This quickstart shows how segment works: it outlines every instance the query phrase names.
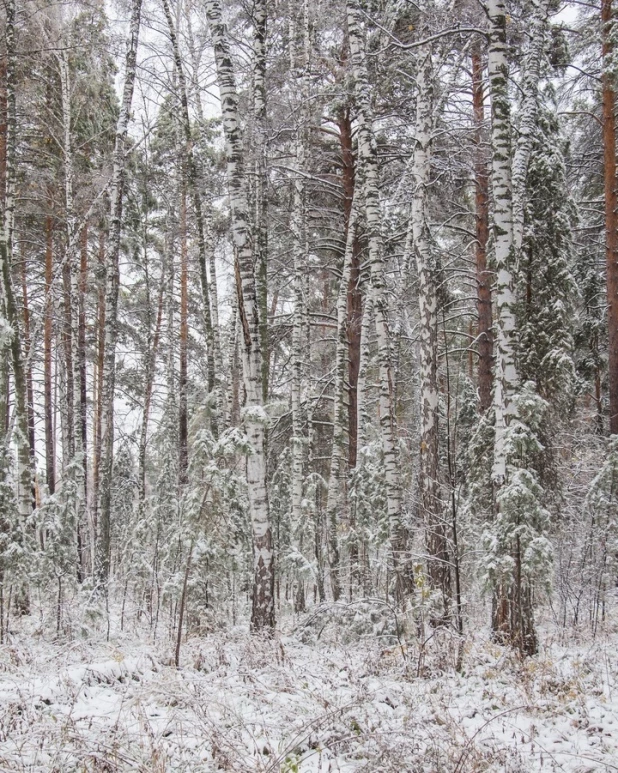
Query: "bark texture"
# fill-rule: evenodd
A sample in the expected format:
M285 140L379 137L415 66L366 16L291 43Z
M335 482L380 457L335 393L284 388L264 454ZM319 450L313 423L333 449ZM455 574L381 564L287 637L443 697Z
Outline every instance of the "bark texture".
M433 137L433 82L432 51L427 45L421 51L417 76L416 143L412 173L414 189L412 199L411 224L418 279L418 293L420 330L421 407L420 468L419 483L421 504L425 523L428 558L428 576L432 589L440 591L442 606L440 616L446 618L449 612L451 592L450 566L447 529L439 482L438 390L437 377L437 306L436 268L430 245L426 214L427 197L431 171L431 149Z
M609 428L611 434L618 434L618 206L615 115L616 101L616 89L612 61L614 50L612 31L615 23L612 0L602 0L601 6L603 71L602 80L603 152L604 176L606 266L607 275L608 329L609 340L608 355L609 405L610 413Z
M379 193L379 173L376 143L373 128L373 112L371 102L371 89L368 76L361 10L357 0L347 0L347 25L354 81L358 126L358 154L361 165L361 185L366 222L373 307L377 337L380 380L380 426L384 459L392 566L395 582L395 596L401 599L407 591L403 565L406 559L406 537L401 515L401 492L399 468L399 460L393 404L393 384L388 323L387 298L383 263L383 251L382 218Z
M251 450L247 458L247 480L253 536L254 560L254 580L251 624L254 631L271 631L275 622L274 597L274 553L266 481L266 459L265 446L267 417L263 407L262 359L259 304L256 282L253 245L254 239L250 222L248 187L241 127L239 117L238 98L227 30L222 18L220 0L208 0L205 5L214 49L221 103L227 167L227 177L232 219L231 227L235 254L235 268L238 305L241 326L243 374L246 398L244 421Z
M471 54L474 122L475 126L475 156L474 160L475 180L475 256L477 287L477 301L478 383L479 405L481 412L485 413L492 405L493 363L492 276L487 264L487 247L489 235L489 177L484 140L485 111L482 51L480 41L476 41Z
M111 526L110 522L114 441L114 403L116 372L116 347L118 328L119 259L121 235L126 142L135 80L142 5L141 0L133 0L125 63L125 75L121 107L116 127L110 200L111 211L110 230L105 269L105 307L103 360L101 374L101 408L100 415L101 425L98 506L98 521L99 531L96 550L96 574L99 584L106 589L109 576Z

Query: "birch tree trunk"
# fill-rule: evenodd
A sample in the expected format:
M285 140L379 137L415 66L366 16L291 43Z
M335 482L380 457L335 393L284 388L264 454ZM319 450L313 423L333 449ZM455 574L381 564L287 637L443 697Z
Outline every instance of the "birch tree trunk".
M106 275L104 341L104 355L101 390L101 447L99 471L98 508L99 532L96 550L96 573L98 582L106 590L109 577L110 557L110 526L112 479L114 443L114 405L116 366L117 318L119 283L119 258L121 233L126 141L136 74L137 52L139 36L142 0L133 0L125 63L125 77L120 111L116 127L110 200L111 204L111 223L105 270Z
M480 41L475 41L471 55L474 122L474 137L475 205L475 231L476 235L475 256L477 287L477 306L478 322L477 326L478 356L478 387L480 412L484 413L491 407L493 379L492 373L493 347L492 292L491 290L492 276L487 265L487 247L489 235L489 178L486 155L484 148L484 125L485 119L483 69L483 65Z
M602 79L603 145L605 216L605 236L608 313L607 311L609 341L608 352L608 378L609 382L610 434L618 434L618 207L615 112L616 104L616 91L613 60L614 54L614 29L615 21L612 0L602 0L601 7L603 72Z
M256 280L260 321L260 342L262 354L262 398L265 403L268 399L270 359L268 331L268 287L267 283L268 261L268 233L267 224L268 210L266 194L266 99L267 11L266 0L256 0L253 4L254 35L253 48L253 141L255 157L254 168L255 189L254 194L254 208L255 216L254 233L257 271Z
M267 417L263 407L262 360L259 303L256 287L253 244L254 240L250 225L248 187L244 166L244 152L239 117L238 98L227 30L222 20L220 0L206 0L206 11L214 48L223 120L228 183L232 220L231 227L235 252L235 267L238 304L242 333L243 376L246 395L244 420L251 451L247 459L247 480L253 536L254 560L254 581L251 626L254 631L268 631L274 629L274 553L267 492L265 441Z
M378 355L380 378L380 423L385 470L388 519L396 597L401 598L408 592L406 574L402 569L406 559L406 537L401 518L401 494L398 451L393 406L393 390L383 258L382 222L379 197L379 173L371 104L371 92L365 58L366 57L360 7L357 0L347 0L347 24L353 70L358 124L358 147L365 215L367 224L370 271L378 347Z
M53 224L52 217L48 213L45 223L45 294L46 300L44 314L44 396L46 480L49 495L53 495L55 491L55 443L53 423L52 376L52 354L53 310L52 284L53 272Z
M431 49L427 46L420 51L417 75L416 137L412 175L414 188L411 211L411 224L418 279L418 294L420 329L421 426L420 447L420 499L425 522L428 559L428 574L431 587L441 593L442 608L440 614L444 619L448 618L451 596L451 578L446 524L439 484L438 392L437 377L437 294L435 278L436 270L431 252L426 215L426 201L431 169L431 148L433 136L433 74Z
M347 391L348 401L348 465L351 470L356 467L358 451L358 437L357 433L358 415L358 400L357 396L360 361L360 352L362 315L362 294L360 286L361 274L360 270L361 252L361 244L358 234L358 230L354 228L354 238L352 256L352 263L348 286L347 309L348 371L347 377L348 385ZM356 174L352 140L352 125L349 106L345 106L339 120L339 131L342 161L342 182L344 198L344 223L346 239L350 226Z
M515 399L519 384L515 356L516 334L514 282L513 274L516 256L513 223L513 191L511 173L511 119L508 92L508 73L505 6L502 0L490 0L488 6L490 29L488 64L492 101L492 173L494 247L495 251L497 327L494 396L495 427L493 476L495 509L494 522L498 524L508 516L501 512L503 495L511 483L505 439L508 428L518 418ZM492 607L492 627L497 640L519 648L524 654L532 654L536 649L536 644L530 587L525 581L522 565L523 560L519 536L510 536L508 544L499 548L507 555L500 555L499 559L506 558L513 571L497 578Z
M304 183L301 174L304 163L304 151L302 137L298 140L297 161L298 172L294 181L293 206L291 228L294 240L294 301L292 343L292 377L291 396L292 418L292 489L291 493L292 505L292 527L295 538L296 546L300 549L300 538L303 527L303 497L305 442L303 431L302 401L304 338L303 334L305 313L304 292L304 278L303 271L306 266L304 210ZM302 580L298 579L299 592L296 602L297 611L304 611L304 600L300 591Z
M496 347L494 395L495 431L493 477L497 487L504 485L506 475L506 460L504 444L504 432L514 413L513 400L518 384L518 376L515 363L515 301L512 270L514 259L512 185L511 176L511 119L508 89L508 72L506 30L506 12L503 0L490 0L488 7L490 23L490 40L488 56L488 66L491 94L492 121L491 126L492 160L491 176L493 199L493 218L496 277L495 295L496 299Z
M187 222L186 179L183 172L180 184L181 189L180 216L180 333L179 360L179 388L178 392L179 404L179 424L178 429L179 451L179 482L181 486L188 484L188 375L188 261Z
M356 212L354 204L348 220L348 229L339 290L337 301L337 329L335 367L335 380L333 394L334 405L333 420L333 443L332 447L326 511L329 536L329 555L331 584L334 600L338 600L341 594L339 533L339 519L347 510L346 494L347 484L347 471L345 463L345 456L348 414L347 401L348 331L347 333L349 287L353 266L353 258L356 236Z
M71 371L69 398L72 402L67 420L71 425L69 429L71 441L69 449L71 456L66 472L75 482L76 501L70 505L75 508L76 540L79 559L78 568L78 580L83 581L85 566L84 536L86 493L86 469L82 412L80 349L79 345L80 333L79 327L80 267L77 251L77 225L74 200L74 182L71 105L72 94L68 52L64 49L57 57L60 76L62 115L63 143L62 147L64 171L66 233L66 247L65 264L69 280L66 289L67 298L65 311L66 321L65 345L70 349L70 357L67 350L67 369Z
M15 39L16 9L15 0L8 0L6 7L6 121L4 203L4 217L0 227L0 274L6 319L13 332L10 344L15 396L15 438L17 454L18 506L21 519L28 518L33 509L32 486L32 475L28 431L27 387L21 342L19 318L12 279L15 191L16 167L16 68Z

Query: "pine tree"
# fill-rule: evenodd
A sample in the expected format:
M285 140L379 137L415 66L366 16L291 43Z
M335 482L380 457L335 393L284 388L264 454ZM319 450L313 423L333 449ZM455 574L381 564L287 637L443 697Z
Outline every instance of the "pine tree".
M549 402L555 414L567 415L572 408L576 382L573 358L573 332L575 285L572 273L573 257L572 231L577 221L575 207L569 193L564 157L566 149L554 110L544 108L537 118L527 173L524 235L519 267L518 312L519 366L523 381L535 381L538 394Z

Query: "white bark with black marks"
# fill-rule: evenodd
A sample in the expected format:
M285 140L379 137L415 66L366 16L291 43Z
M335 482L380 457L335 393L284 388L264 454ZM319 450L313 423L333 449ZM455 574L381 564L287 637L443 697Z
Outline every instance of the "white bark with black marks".
M251 450L247 458L247 480L253 536L254 560L254 581L252 618L251 622L253 630L271 630L274 626L274 552L266 480L266 463L265 442L267 418L263 405L262 378L262 359L259 304L254 263L253 236L250 221L249 202L242 133L239 117L238 98L227 30L222 18L220 0L207 0L206 9L214 50L221 105L227 167L227 178L231 212L231 227L235 257L235 266L238 306L241 325L243 374L246 397L244 421Z
M358 0L347 0L347 23L354 81L357 116L357 136L361 186L366 221L372 298L377 337L380 381L380 425L384 460L387 495L387 506L392 559L396 582L396 586L400 586L399 567L405 557L405 539L401 516L401 492L398 451L393 403L393 389L388 321L388 306L383 261L382 215L380 205L378 156L373 127L373 114L371 102L371 92L366 63L366 54L362 22L363 18Z
M518 377L515 361L515 336L516 328L514 282L512 273L514 257L513 220L513 202L511 172L511 118L508 88L508 68L506 30L506 12L503 0L490 0L488 7L490 23L490 39L488 55L488 68L491 98L491 134L492 154L491 177L493 200L494 256L496 275L495 295L496 303L496 317L494 395L495 429L493 477L497 486L503 485L506 477L506 458L504 442L504 434L514 412L513 400L518 384Z
M97 582L106 589L109 576L110 558L110 526L114 433L114 405L116 370L116 347L118 330L119 260L121 237L126 144L136 74L137 56L141 18L142 0L133 0L125 63L125 76L120 111L116 125L110 198L111 219L105 269L105 302L104 359L102 377L101 412L101 448L99 474L98 507L98 522L99 530L95 558Z

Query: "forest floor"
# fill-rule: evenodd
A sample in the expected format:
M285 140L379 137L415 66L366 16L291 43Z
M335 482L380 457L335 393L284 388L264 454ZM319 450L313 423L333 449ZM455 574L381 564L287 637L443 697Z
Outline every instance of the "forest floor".
M426 646L386 646L375 635L344 645L345 631L318 631L311 637L297 627L268 640L251 637L241 628L188 639L182 646L180 670L173 667L173 645L148 643L148 632L137 629L106 637L49 643L37 628L34 617L20 619L0 650L0 771L216 771L289 773L373 771L466 773L472 771L618 771L618 630L603 630L594 640L568 641L548 625L541 630L541 653L524 661L490 642L482 629L466 641L462 672L455 672L456 644L451 634L434 632Z

